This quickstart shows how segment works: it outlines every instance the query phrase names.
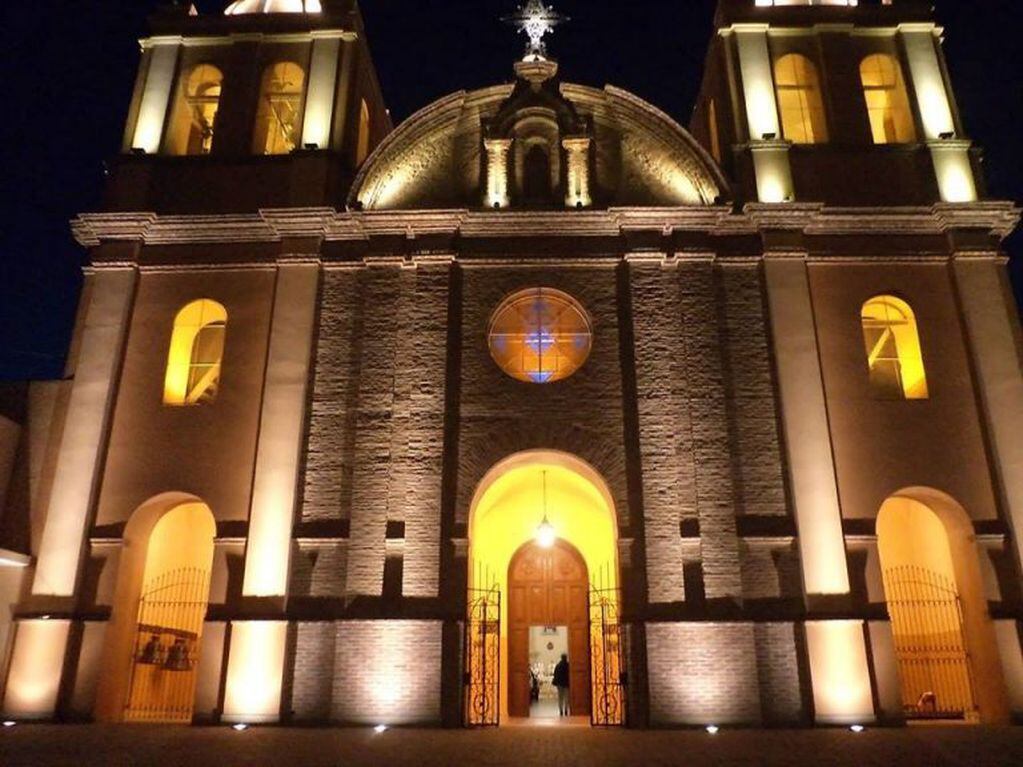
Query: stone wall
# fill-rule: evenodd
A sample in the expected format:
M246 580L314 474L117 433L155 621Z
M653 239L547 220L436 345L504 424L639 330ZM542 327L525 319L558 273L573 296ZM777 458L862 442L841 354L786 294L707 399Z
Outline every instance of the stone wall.
M756 724L797 724L805 718L796 630L793 624L709 623L650 623L646 628L651 722L655 725Z

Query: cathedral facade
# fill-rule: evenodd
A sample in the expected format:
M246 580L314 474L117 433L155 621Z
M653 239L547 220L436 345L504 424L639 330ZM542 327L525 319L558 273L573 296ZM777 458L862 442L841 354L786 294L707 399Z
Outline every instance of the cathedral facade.
M561 17L532 0L515 17L530 43L502 85L450 94L393 127L354 0L238 0L218 16L170 5L151 19L120 155L111 162L104 208L72 222L90 261L65 382L33 385L3 421L1 462L13 465L1 550L3 712L13 719L484 726L544 715L552 658L570 657L572 715L602 726L847 725L932 719L1002 724L1023 713L1021 562L1023 546L1023 345L1002 249L1020 211L986 196L979 157L955 105L935 21L926 2L720 0L699 98L688 130L632 92L565 82L544 39Z

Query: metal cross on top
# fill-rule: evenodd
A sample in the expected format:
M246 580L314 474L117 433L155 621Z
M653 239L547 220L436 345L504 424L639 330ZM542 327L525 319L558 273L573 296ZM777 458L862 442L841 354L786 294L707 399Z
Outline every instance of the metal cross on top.
M502 20L519 28L529 39L524 60L529 61L542 60L546 58L546 44L543 38L552 32L556 26L570 20L567 16L557 13L552 6L545 5L542 0L530 0L523 6L519 6L515 14L506 17Z

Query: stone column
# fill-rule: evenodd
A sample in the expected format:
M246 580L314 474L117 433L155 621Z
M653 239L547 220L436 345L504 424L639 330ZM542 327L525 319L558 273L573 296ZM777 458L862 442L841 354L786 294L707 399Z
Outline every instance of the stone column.
M138 275L134 269L104 269L89 276L89 286L84 290L90 304L85 314L80 350L65 421L32 589L33 596L70 597L74 594L93 495L109 424Z
M355 442L351 483L351 516L346 589L347 595L382 596L386 551L386 535L390 512L389 501L394 481L392 455L395 420L396 357L401 345L402 333L410 332L401 323L405 272L398 262L372 262L360 276L361 303L359 309L362 317L358 401L355 417Z
M53 482L31 589L31 602L39 611L68 612L72 607L92 505L112 410L137 279L135 269L104 269L88 276L82 299L88 302L80 332L80 349L55 467ZM63 654L71 624L68 620L31 620L18 623L3 708L9 714L44 718L53 714L63 667Z
M156 38L145 41L144 45L151 48L147 76L131 143L131 149L141 149L150 154L155 154L160 151L175 77L180 46L177 38L167 39Z
M279 266L268 352L249 526L243 594L248 597L284 599L287 593L292 531L303 442L306 408L313 348L320 269L317 263L286 263Z
M969 154L971 142L957 139L957 129L949 89L939 60L937 30L933 23L899 24L899 31L909 66L911 82L924 129L924 137L930 148L941 198L947 202L969 202L977 199L976 184Z
M758 197L761 202L776 203L790 201L795 198L789 155L789 143L783 140L778 112L773 75L773 68L767 38L768 24L741 24L733 26L730 32L735 34L737 46L750 143L757 180Z
M789 476L797 528L806 603L811 613L826 612L830 602L850 594L850 586L840 504L807 266L803 254L767 255L764 260ZM811 620L805 625L817 721L824 723L854 723L874 720L874 715L863 621Z
M1023 350L1020 345L1021 334L1016 306L1003 259L993 254L987 257L955 259L954 272L964 316L995 468L1001 487L1001 494L1013 533L1012 537L1019 562L1023 562Z
M565 205L569 208L582 208L589 207L592 203L589 179L589 154L591 139L587 137L565 138L562 143L567 155L567 177Z
M448 366L448 317L453 259L445 257L418 261L415 279L414 297L408 309L409 325L405 332L415 334L415 342L410 349L408 421L403 447L406 453L400 460L405 470L402 504L405 526L405 537L402 592L405 597L436 598L439 593L441 511L445 426L446 385Z
M685 383L684 361L680 352L683 346L678 298L678 271L674 264L666 264L663 256L629 258L629 281L632 298L636 386L642 472L643 511L648 598L651 603L682 602L685 598L681 521L696 517L695 473L691 455L678 444L689 434L685 404L680 393Z
M484 144L487 155L487 182L484 203L489 208L503 208L510 206L510 200L508 182L508 158L512 143L512 139L485 139Z
M340 147L331 147L331 132L336 96L336 87L339 62L341 55L341 40L339 32L325 32L320 34L314 33L312 48L308 87L306 96L302 138L302 146L323 149Z

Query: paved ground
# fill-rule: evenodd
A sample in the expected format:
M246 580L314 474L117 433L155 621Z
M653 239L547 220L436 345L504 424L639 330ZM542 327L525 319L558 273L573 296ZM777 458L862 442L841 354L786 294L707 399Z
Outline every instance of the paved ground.
M698 731L598 731L583 727L512 727L494 731L392 730L378 735L368 730L253 729L240 733L224 728L20 726L0 730L0 764L4 767L90 767L255 767L283 765L290 767L378 767L390 765L494 767L501 764L522 767L583 767L627 765L682 765L686 767L764 767L798 765L812 767L1020 767L1023 763L1023 729L917 728L898 730L872 730L858 735L842 730L786 731L725 731L713 737Z

